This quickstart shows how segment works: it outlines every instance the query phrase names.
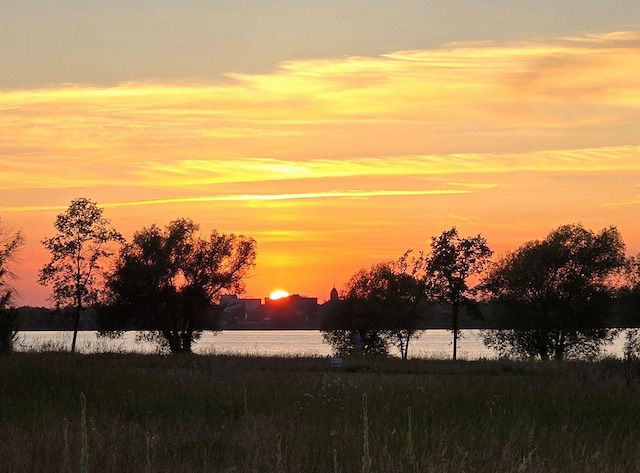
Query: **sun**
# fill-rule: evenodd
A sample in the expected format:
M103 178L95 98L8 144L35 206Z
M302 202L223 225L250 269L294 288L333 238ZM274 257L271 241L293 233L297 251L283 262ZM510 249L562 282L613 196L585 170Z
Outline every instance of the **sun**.
M289 293L286 291L278 289L279 290L274 290L270 295L270 300L275 300L288 297Z

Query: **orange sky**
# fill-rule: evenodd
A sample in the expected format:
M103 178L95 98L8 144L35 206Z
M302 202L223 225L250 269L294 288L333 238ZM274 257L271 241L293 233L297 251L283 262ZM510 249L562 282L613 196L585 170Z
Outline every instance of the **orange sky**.
M455 225L463 235L482 233L498 254L534 238L541 238L558 225L580 222L595 231L612 224L620 229L631 255L640 250L640 32L627 31L511 42L468 42L368 56L345 56L283 62L269 74L231 73L219 81L139 81L110 86L54 85L50 87L0 89L0 216L7 227L21 229L27 240L16 269L20 304L45 304L50 289L37 286L37 271L49 258L39 241L54 234L53 220L75 197L89 197L105 209L105 215L128 239L136 229L182 217L192 217L206 234L212 229L249 235L258 240L258 264L247 284L247 296L266 297L276 287L326 300L333 285L340 287L359 268L398 257L408 248L427 250L431 237Z

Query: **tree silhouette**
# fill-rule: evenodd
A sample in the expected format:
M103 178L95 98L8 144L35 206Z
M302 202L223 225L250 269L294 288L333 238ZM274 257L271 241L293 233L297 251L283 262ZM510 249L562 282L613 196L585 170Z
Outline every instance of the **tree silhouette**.
M11 307L13 292L9 280L13 275L10 270L9 265L15 259L16 253L20 247L24 244L24 239L20 232L12 232L3 226L1 219L0 222L0 355L9 352L13 349L13 344L17 335L17 331L15 309Z
M406 253L401 259L393 263L380 263L367 270L363 269L355 273L347 283L341 300L330 302L331 306L322 324L323 336L326 342L330 344L338 351L349 353L353 350L352 341L356 332L361 336L363 354L386 354L390 344L396 344L403 359L407 359L410 342L420 330L420 321L425 313L425 289L424 282L416 277L409 266Z
M102 265L113 253L108 244L122 242L123 238L120 233L109 227L110 222L102 216L103 210L87 198L74 199L65 212L58 215L54 224L58 234L41 242L52 253L52 260L40 270L39 283L45 285L53 285L52 299L55 303L57 309L75 308L73 340L70 352L75 352L81 312L98 301Z
M640 355L640 311L640 254L633 257L628 257L627 264L623 276L622 284L619 285L615 295L615 311L621 326L626 327L624 351L625 356L628 360L637 359Z
M564 225L552 231L544 240L527 242L515 251L504 256L490 270L483 282L483 288L501 309L500 322L508 329L486 332L484 341L487 346L506 356L512 355L561 360L566 358L595 357L605 344L611 340L617 331L607 328L606 315L612 299L612 288L608 283L609 279L625 266L624 244L616 227L609 227L596 234L580 225Z
M458 320L460 308L474 302L467 282L470 277L483 271L489 262L493 253L482 236L462 238L454 226L437 237L432 237L431 252L426 258L426 272L428 276L430 293L441 302L451 305L451 329L453 333L453 360L457 360L457 341L459 337L459 324Z
M213 231L207 239L197 236L198 225L188 219L177 219L163 229L154 225L135 233L132 241L122 247L114 269L108 279L109 297L107 301L109 306L100 318L103 332L118 335L118 330L125 328L139 329L141 336L167 346L172 353L191 352L193 342L199 338L205 326L216 327L214 306L223 292L239 293L243 292L245 275L254 265L256 255L255 240L241 235L225 234Z

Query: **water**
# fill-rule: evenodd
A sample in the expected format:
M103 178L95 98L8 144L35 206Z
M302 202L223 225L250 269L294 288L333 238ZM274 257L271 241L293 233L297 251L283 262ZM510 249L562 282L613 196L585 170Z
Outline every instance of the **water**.
M270 356L330 356L332 352L331 347L323 341L320 331L306 330L233 330L216 333L205 332L202 337L195 345L194 352L201 354L228 354ZM82 331L78 334L77 347L80 353L113 352L158 353L157 344L149 342L135 342L135 332L126 332L121 339L113 340L98 337L95 331ZM419 339L410 341L409 358L432 358L449 359L452 353L452 333L446 330L427 330ZM19 332L17 347L18 351L35 350L67 350L71 347L72 332L56 331ZM496 357L496 353L483 345L479 330L462 330L462 337L458 342L458 358L472 360ZM624 337L622 334L606 351L607 355L621 358L623 354ZM392 355L399 356L399 351L393 350Z

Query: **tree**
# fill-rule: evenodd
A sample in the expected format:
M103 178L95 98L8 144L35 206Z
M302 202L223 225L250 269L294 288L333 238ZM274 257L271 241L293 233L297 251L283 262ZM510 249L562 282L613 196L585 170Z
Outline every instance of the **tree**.
M410 341L420 332L419 323L425 312L425 289L423 281L416 277L408 265L407 253L400 260L394 263L380 263L367 270L363 269L354 274L347 284L341 301L334 301L322 324L323 336L326 342L333 346L336 351L350 353L353 349L353 338L357 332L361 337L363 354L386 354L390 344L396 344L403 359L407 359Z
M629 360L637 359L640 355L640 311L640 255L628 258L626 267L624 273L622 283L617 291L615 304L620 326L626 327L624 351L625 357Z
M2 225L0 220L0 354L4 354L12 351L18 330L17 328L15 308L11 306L13 294L13 290L9 282L13 275L9 267L11 262L15 259L16 253L20 247L24 244L24 238L20 232L12 232Z
M493 253L481 235L464 238L459 236L457 229L454 227L449 230L444 231L439 237L432 237L430 254L426 258L426 272L429 276L429 290L438 300L451 306L451 329L453 333L453 360L457 360L457 341L459 337L459 313L461 308L475 303L472 290L468 285L468 279L484 270L488 264Z
M75 352L81 314L83 310L93 305L98 301L102 278L103 265L113 254L109 244L123 242L122 234L109 227L110 221L103 217L103 209L98 207L96 203L86 198L74 199L65 212L58 215L54 224L58 234L54 237L43 240L42 244L52 255L51 261L41 269L39 279L41 285L53 285L52 299L55 303L58 310L74 308L74 331L71 352Z
M142 337L153 340L169 348L172 353L191 352L193 342L197 340L206 326L216 328L214 308L224 292L242 293L247 272L255 265L256 241L241 235L225 234L213 231L208 238L201 238L197 233L199 226L189 219L177 219L163 229L154 225L135 233L132 241L122 247L114 268L108 279L109 297L107 301L108 307L100 318L103 332L118 336L118 330L136 328Z
M491 298L501 309L500 321L505 329L485 332L484 343L504 356L538 357L542 359L593 358L599 353L605 344L610 342L617 332L607 327L606 315L612 300L611 278L625 267L624 243L616 227L605 228L598 235L580 225L564 225L552 231L544 240L527 242L515 251L504 256L491 269L483 281L483 288Z

